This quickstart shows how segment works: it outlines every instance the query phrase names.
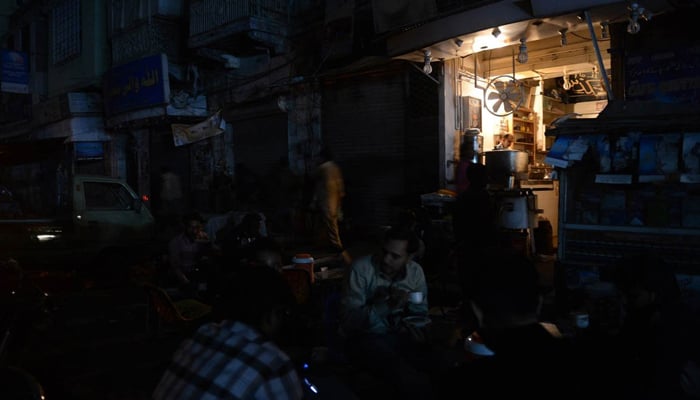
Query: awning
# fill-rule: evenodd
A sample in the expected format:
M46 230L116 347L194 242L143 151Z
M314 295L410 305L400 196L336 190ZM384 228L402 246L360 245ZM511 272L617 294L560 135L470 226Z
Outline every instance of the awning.
M32 139L40 139L63 138L66 143L72 142L91 141L111 141L111 136L105 132L104 121L101 116L90 116L88 117L71 117L55 123L49 124L34 131L31 136Z

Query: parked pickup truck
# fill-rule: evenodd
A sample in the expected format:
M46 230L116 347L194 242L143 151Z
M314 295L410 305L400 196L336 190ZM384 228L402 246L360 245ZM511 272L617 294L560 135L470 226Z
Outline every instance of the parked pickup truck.
M53 196L55 206L52 211L38 210L31 206L23 207L22 199L12 193L11 188L0 187L0 257L17 259L21 265L29 267L67 268L76 269L85 268L98 269L147 257L154 242L155 227L153 215L135 192L121 179L99 176L76 175L66 181L59 193Z

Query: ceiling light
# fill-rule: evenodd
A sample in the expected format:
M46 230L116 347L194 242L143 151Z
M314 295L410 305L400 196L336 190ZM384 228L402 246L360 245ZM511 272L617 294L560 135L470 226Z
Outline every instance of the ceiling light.
M567 28L563 28L559 30L560 38L560 43L562 47L566 46L568 43L566 33L568 30Z
M492 34L494 38L498 38L500 36L501 32L499 28L500 27L496 27L492 30Z
M432 72L431 59L431 51L429 50L425 50L424 53L424 64L422 69L425 74L431 74Z
M525 38L521 38L520 41L519 52L517 58L518 62L522 64L523 64L527 63L528 59L528 53L527 49L526 40Z

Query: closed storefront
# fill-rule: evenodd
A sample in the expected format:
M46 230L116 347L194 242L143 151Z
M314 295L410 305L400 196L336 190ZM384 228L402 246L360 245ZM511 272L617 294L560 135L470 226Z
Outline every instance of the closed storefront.
M381 68L326 80L323 87L323 115L322 128L323 142L331 147L345 176L347 194L344 205L347 216L357 225L389 224L399 210L411 204L411 198L418 200L420 193L435 190L438 185L437 167L438 149L437 84L419 72L415 71L405 64L391 64Z

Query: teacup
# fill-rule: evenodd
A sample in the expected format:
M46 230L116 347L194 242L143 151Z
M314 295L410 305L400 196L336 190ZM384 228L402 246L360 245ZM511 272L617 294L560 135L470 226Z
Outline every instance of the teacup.
M589 316L587 313L583 312L576 312L572 314L573 323L577 328L582 329L588 328L588 327L590 323Z
M423 301L423 292L419 291L409 292L409 296L408 298L411 303L416 304L421 304Z

